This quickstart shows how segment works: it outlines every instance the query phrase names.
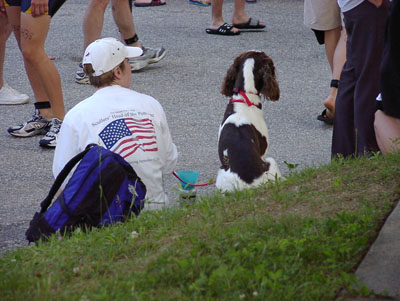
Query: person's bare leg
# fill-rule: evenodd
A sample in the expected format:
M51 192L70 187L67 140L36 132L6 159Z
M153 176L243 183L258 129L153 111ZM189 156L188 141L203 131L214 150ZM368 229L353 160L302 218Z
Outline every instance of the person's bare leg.
M223 4L223 0L212 0L212 5L211 14L212 20L210 28L215 29L225 23L222 12Z
M134 37L136 33L134 25L132 13L129 7L129 0L112 0L112 11L114 20L120 32L122 42L123 41ZM142 46L141 42L137 41L137 42L129 44L129 46L143 47Z
M45 91L39 78L36 74L35 68L31 64L31 63L24 58L24 62L26 73L28 77L29 81L35 97L35 102L49 102L49 99ZM11 6L6 8L9 22L10 23L19 47L21 51L21 25L20 27L21 21L21 12L20 7L15 6ZM40 109L39 111L42 116L46 118L51 118L53 115L51 108L46 109Z
M211 24L209 28L212 29L217 29L222 25L225 23L222 12L223 10L223 0L212 0L211 2L212 6L211 7L212 15L212 19ZM240 32L240 30L235 27L231 29L231 32ZM242 1L245 2L245 0Z
M327 58L331 68L332 72L332 80L340 80L340 75L344 64L346 59L346 33L344 28L339 27L335 29L325 32L325 45ZM327 112L328 117L334 117L335 104L337 93L337 87L331 87L330 92L328 96L324 101L324 106L328 109Z
M3 72L5 56L6 44L7 40L11 33L11 27L6 17L2 16L0 16L0 89L2 88L4 83L3 78Z
M40 80L51 105L52 116L43 116L47 118L54 117L63 120L65 115L65 111L60 76L57 69L52 61L50 60L45 51L45 42L51 21L51 17L47 15L43 15L38 17L33 17L29 14L23 13L21 15L21 47L24 58L31 64Z
M89 44L96 40L100 38L103 26L104 18L104 14L108 4L111 0L91 0L86 10L83 22L83 27L84 39L83 52Z
M337 28L330 30L324 31L325 49L326 54L332 73L333 71L333 64L334 54L340 38L341 27L337 27Z
M246 23L248 22L250 18L247 14L245 10L245 4L246 4L245 0L235 0L234 5L234 10L232 18L232 24L241 24ZM260 21L260 25L264 25L265 24Z
M374 126L375 130L376 138L380 151L384 154L391 152L400 151L400 119L399 119L386 115L383 111L379 110L375 114L375 119Z

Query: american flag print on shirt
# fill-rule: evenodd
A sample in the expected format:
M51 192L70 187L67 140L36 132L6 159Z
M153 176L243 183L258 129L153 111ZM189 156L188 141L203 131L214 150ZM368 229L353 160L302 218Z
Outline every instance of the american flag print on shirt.
M140 150L146 152L154 152L158 150L153 122L148 118L141 119L127 118L123 118L114 121L108 124L99 134L107 149L109 149L125 158Z

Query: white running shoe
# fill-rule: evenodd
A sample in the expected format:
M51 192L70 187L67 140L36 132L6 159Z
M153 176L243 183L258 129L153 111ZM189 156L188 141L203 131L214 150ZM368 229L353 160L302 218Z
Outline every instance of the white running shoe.
M137 71L142 69L151 64L157 63L158 62L165 57L167 51L163 48L157 48L155 49L151 48L143 47L143 53L141 56L133 58L129 58L129 62L131 66L131 71Z
M39 144L40 146L45 147L51 148L55 148L57 143L57 138L63 121L56 118L52 118L51 125L49 130L41 140L40 138Z
M3 105L12 105L23 104L28 103L29 96L21 93L11 87L4 82L3 86L0 90L0 104Z
M46 119L37 112L39 111L35 111L35 112L31 119L30 119L26 122L22 124L8 128L8 133L14 136L19 137L29 137L37 135L45 134L49 129L50 123L51 121Z

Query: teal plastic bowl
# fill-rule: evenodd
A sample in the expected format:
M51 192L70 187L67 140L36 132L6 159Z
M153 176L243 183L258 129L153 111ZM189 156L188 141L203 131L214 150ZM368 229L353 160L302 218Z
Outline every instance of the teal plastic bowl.
M180 171L176 171L176 174L185 182L180 181L181 188L185 190L191 190L195 187L187 184L196 184L196 182L200 172L199 171L187 170L178 170Z

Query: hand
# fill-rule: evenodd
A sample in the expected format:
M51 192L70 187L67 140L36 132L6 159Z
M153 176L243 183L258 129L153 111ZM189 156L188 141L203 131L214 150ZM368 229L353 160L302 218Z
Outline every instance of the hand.
M0 17L5 17L7 18L6 10L5 9L4 0L0 0Z
M48 4L49 0L32 0L31 3L31 13L32 17L37 17L45 14L48 13Z
M382 5L383 0L367 0L378 8Z

